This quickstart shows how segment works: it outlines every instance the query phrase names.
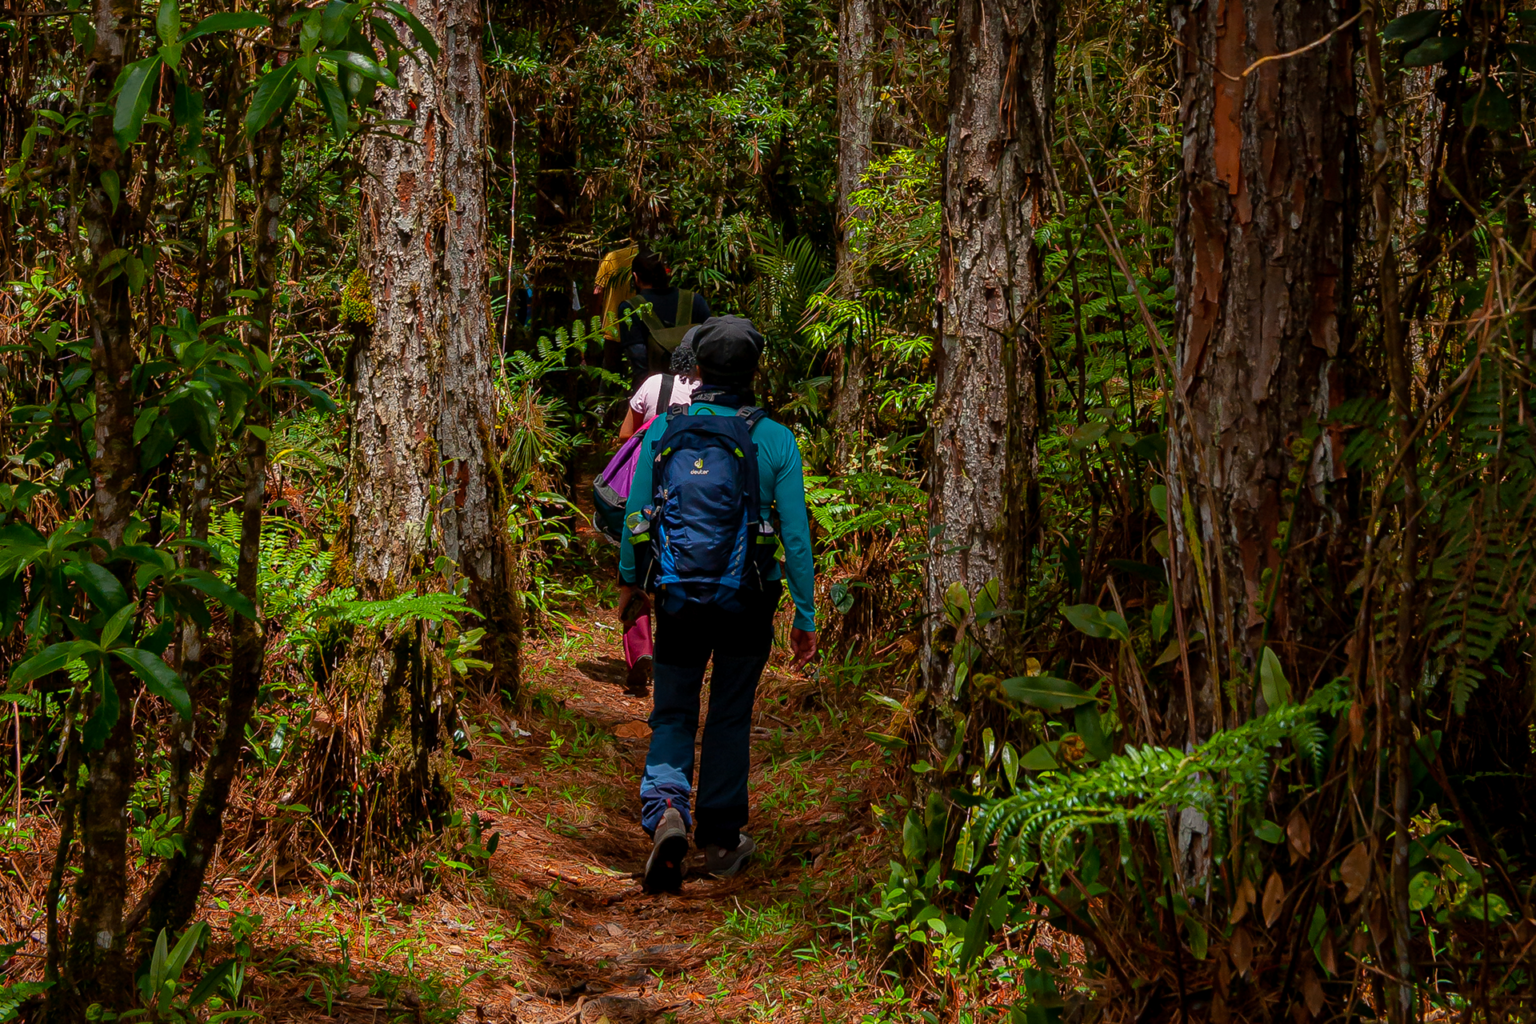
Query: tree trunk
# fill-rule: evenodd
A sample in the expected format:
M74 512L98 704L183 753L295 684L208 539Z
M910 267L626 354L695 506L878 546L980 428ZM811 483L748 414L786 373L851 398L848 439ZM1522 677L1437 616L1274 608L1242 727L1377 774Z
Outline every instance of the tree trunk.
M364 190L365 242L363 254L377 317L371 336L359 340L353 365L351 560L356 582L364 598L377 599L411 593L442 554L468 579L470 599L483 614L494 685L516 696L519 623L504 523L504 498L491 439L495 419L491 367L493 343L488 301L483 133L486 114L480 67L481 7L468 0L439 0L417 11L444 50L437 65L401 62L399 89L379 94L384 116L407 123L397 129L410 143L374 138L364 150L369 174ZM453 706L449 677L422 651L403 653L382 647L372 651L366 679L388 680L375 705L380 718L369 727L377 746L410 745L412 764L442 745L439 706ZM396 714L396 686L409 689L410 715ZM422 664L426 680L407 686L404 664ZM400 793L405 805L435 808L436 800ZM402 730L407 718L415 723L408 738ZM436 789L431 773L417 781Z
M84 1019L84 1010L94 1002L120 1010L131 989L131 966L126 956L123 912L127 889L127 833L125 814L137 769L131 716L137 685L131 673L112 669L119 712L100 749L85 751L86 781L79 795L79 826L82 849L63 975L49 998L49 1018L58 1021ZM138 480L138 458L132 438L135 418L132 378L137 359L128 275L110 276L92 272L85 278L94 283L82 289L92 343L95 401L92 469L94 532L110 549L120 545L134 507L133 492ZM134 247L135 214L129 201L113 203L99 183L107 170L127 178L129 163L113 135L110 118L95 119L84 179L87 183L82 213L91 268L117 249ZM125 62L129 35L124 10L111 0L96 0L93 10L96 34L89 91L90 103L105 103ZM118 562L120 580L132 595L132 574L122 570Z
M1013 0L985 5L979 0L961 0L956 9L951 61L949 130L945 161L939 290L941 323L933 360L937 372L929 485L932 538L926 576L926 597L931 614L925 629L924 678L932 700L959 699L943 611L946 592L957 582L971 596L996 579L1001 607L1016 606L1022 591L1026 545L1034 529L1040 347L1037 303L1041 266L1033 229L1044 215L1052 121L1057 4L1052 0ZM1001 619L974 626L970 634L995 651L1002 641ZM950 742L942 726L935 728L936 755L942 759Z
M849 237L855 222L867 219L867 210L855 205L852 198L871 162L875 114L873 58L880 42L874 0L843 0L839 19L838 88L839 142L836 225L836 278L841 295L855 298L862 292L863 278L850 256ZM865 384L869 369L868 340L857 330L831 360L833 373L832 429L835 443L834 466L839 473L847 469L848 457L867 426Z
M516 700L520 683L521 618L513 581L514 563L506 530L506 497L494 443L496 399L492 381L497 351L488 288L490 279L485 141L487 114L482 68L483 6L468 0L441 0L440 35L443 52L438 104L447 127L441 156L443 191L451 199L438 269L440 281L438 322L445 343L437 437L441 459L450 460L445 467L451 507L441 510L445 551L470 581L469 601L484 617L483 657L492 665L487 685Z
M264 668L265 636L258 623L231 611L233 633L228 691L223 728L209 756L198 798L187 818L182 851L169 859L131 917L135 922L148 910L150 936L181 931L195 915L207 872L221 837L230 792L245 746L247 729L259 692ZM259 155L251 256L252 281L256 295L244 339L252 349L271 355L278 285L284 177L283 150L287 117L279 115L252 140L252 151ZM235 588L257 605L261 528L266 496L267 446L262 437L247 430L243 442L244 483ZM274 0L271 10L270 56L279 64L294 35L288 0ZM258 395L248 406L247 423L264 432L270 429L270 396ZM215 305L225 301L216 294Z
M1323 610L1307 613L1301 596L1321 590L1343 593L1343 582L1326 578L1334 519L1329 511L1330 485L1343 474L1342 454L1317 426L1339 399L1336 367L1347 280L1344 155L1352 142L1349 118L1355 102L1350 34L1329 35L1343 17L1336 6L1292 0L1218 0L1175 15L1183 46L1184 169L1175 258L1180 323L1175 372L1176 404L1169 456L1168 513L1184 621L1211 639L1190 658L1197 735L1225 722L1220 686L1231 685L1234 721L1254 713L1250 682L1264 645L1275 646L1292 680L1309 681L1342 623L1329 623ZM1301 53L1245 70L1264 57L1297 49L1327 37L1327 41Z

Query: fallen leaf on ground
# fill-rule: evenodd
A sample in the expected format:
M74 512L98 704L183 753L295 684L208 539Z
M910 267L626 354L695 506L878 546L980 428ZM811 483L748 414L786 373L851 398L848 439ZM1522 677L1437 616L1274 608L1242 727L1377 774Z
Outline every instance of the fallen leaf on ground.
M1241 921L1256 898L1255 888L1251 880L1245 877L1238 885L1230 918L1230 923L1235 924Z
M1245 976L1248 972L1251 965L1253 954L1253 945L1251 937L1245 928L1239 927L1234 930L1230 942L1230 951L1234 966L1240 976Z
M1303 982L1303 990L1307 1006L1314 1018L1319 1015L1325 1004L1325 999L1322 987L1315 973L1309 970Z
M1271 926L1278 917L1285 895L1285 888L1278 872L1273 872L1265 888L1262 904L1266 927Z
M1340 867L1340 876L1346 887L1345 903L1353 902L1360 897L1369 881L1370 873L1369 851L1365 841L1356 844L1345 857Z
M622 739L644 739L650 736L651 730L645 723L638 721L628 721L618 726L615 730L615 735Z
M1299 810L1292 813L1288 822L1286 830L1292 854L1291 863L1295 863L1308 857L1311 850L1311 836L1309 823Z

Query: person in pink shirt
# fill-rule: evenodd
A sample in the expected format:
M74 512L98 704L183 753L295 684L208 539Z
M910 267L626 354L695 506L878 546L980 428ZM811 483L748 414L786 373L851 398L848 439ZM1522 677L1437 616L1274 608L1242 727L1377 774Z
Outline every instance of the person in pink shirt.
M672 354L669 372L650 375L637 389L629 401L626 417L620 427L619 440L621 444L671 405L690 405L692 393L699 387L697 366L692 347L693 328L682 340Z
M637 432L643 431L656 416L673 406L689 406L692 395L699 385L698 370L692 344L694 331L689 331L672 354L670 373L653 375L645 380L630 399L626 416L620 428L619 441L621 445ZM653 662L653 646L650 616L642 613L631 616L632 608L627 606L618 609L624 625L623 648L627 671L625 690L632 696L648 696ZM642 607L645 602L630 602L635 607Z

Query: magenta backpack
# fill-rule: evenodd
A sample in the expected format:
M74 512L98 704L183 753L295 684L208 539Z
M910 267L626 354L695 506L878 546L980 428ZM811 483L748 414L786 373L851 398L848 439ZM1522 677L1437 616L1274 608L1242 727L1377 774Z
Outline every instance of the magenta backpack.
M593 526L614 545L620 544L627 500L640 454L642 439L651 421L649 419L626 441L595 480L593 486L594 515Z

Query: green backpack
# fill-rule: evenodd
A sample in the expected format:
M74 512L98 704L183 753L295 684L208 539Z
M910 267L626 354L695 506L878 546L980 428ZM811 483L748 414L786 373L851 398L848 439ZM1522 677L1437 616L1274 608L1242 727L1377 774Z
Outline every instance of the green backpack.
M676 349L689 329L693 326L692 319L694 293L686 289L679 289L676 322L675 326L665 327L652 308L639 315L648 330L650 348L668 356ZM630 299L631 304L643 304L645 300L643 294L637 294Z

